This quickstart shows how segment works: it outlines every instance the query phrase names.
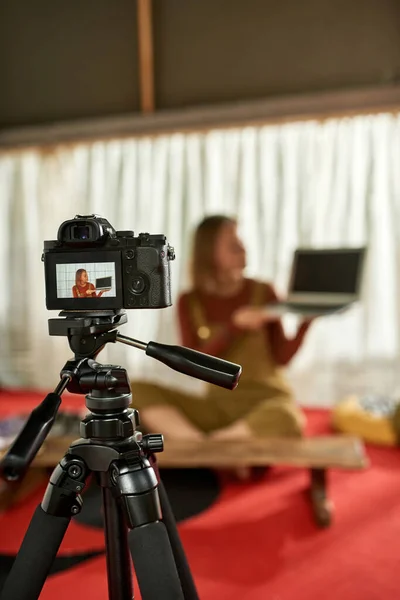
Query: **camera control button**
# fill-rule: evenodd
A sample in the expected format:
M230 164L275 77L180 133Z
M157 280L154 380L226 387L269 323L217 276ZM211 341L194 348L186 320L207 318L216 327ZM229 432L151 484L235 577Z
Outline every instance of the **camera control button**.
M127 230L125 231L117 231L116 234L119 237L127 238L125 237L133 238L134 236L134 232L131 230Z
M127 259L133 259L135 254L134 250L133 249L129 249L125 251L125 255Z
M134 294L140 294L144 291L145 287L145 282L142 276L137 276L132 279L131 288Z
M133 273L134 269L133 265L129 265L125 268L125 272L128 274L132 274Z
M136 301L135 297L133 295L129 295L127 299L127 305L130 306L134 306Z

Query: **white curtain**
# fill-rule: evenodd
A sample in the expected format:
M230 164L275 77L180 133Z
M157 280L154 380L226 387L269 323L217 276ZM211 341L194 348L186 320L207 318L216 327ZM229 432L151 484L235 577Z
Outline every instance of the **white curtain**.
M192 230L205 214L222 213L237 215L248 251L248 274L272 281L284 295L294 249L299 245L316 246L369 245L362 301L346 314L317 320L289 371L301 403L328 405L350 391L393 393L400 382L398 363L400 352L400 322L398 305L400 292L400 115L381 115L228 130L79 144L49 150L33 149L0 155L0 278L0 382L7 386L30 386L42 389L54 388L62 365L71 354L66 338L48 336L47 319L58 315L45 310L43 266L41 260L43 239L55 239L60 222L79 214L97 213L107 218L115 228L166 234L176 251L177 259L172 265L173 300L188 285L187 270ZM169 370L137 350L117 344L108 346L98 358L125 366L132 379L151 379L181 388L199 390L197 382ZM174 307L156 311L128 311L129 322L120 332L145 341L150 339L173 343L178 342ZM288 320L284 325L291 331L294 322Z

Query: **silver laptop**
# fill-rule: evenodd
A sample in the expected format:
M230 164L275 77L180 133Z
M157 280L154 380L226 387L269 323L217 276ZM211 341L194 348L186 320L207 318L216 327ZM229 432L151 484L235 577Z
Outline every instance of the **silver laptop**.
M292 267L288 295L286 301L270 304L266 307L268 312L278 316L289 312L311 317L314 316L332 314L346 309L359 299L366 248L341 248L339 249L299 249L295 252Z

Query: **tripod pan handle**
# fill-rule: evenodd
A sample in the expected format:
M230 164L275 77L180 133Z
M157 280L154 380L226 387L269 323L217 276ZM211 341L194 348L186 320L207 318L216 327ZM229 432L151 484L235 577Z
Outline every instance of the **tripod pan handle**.
M233 391L237 387L242 370L241 366L234 363L199 352L189 348L178 346L162 344L151 341L147 345L146 350L146 354L162 362L171 368L182 373Z

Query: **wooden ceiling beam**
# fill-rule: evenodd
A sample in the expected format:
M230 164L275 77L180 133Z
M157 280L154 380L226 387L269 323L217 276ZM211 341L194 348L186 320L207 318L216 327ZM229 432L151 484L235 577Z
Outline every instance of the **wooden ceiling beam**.
M119 139L135 137L164 135L179 132L191 133L196 132L206 132L213 129L221 129L251 126L274 125L297 121L350 117L365 114L389 113L400 114L400 85L332 91L276 98L266 98L257 100L192 108L184 110L156 111L152 114L123 115L54 123L43 125L11 128L6 130L0 130L0 153L33 146L51 146L61 144L73 144L98 140Z
M144 113L152 113L155 109L154 86L154 58L153 35L152 8L152 0L137 0L138 20L138 39L139 61L140 100L141 110Z

